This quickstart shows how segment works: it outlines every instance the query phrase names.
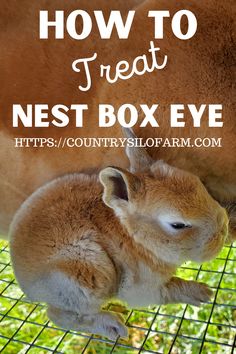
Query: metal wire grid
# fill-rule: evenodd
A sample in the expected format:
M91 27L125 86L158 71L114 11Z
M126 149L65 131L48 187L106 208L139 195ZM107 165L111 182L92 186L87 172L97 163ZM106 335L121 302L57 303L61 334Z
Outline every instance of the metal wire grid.
M75 353L98 354L119 353L171 353L175 354L184 353L209 353L225 353L236 354L236 246L226 246L216 260L200 267L193 264L187 264L180 269L179 273L188 279L196 279L207 282L215 291L215 300L204 305L200 309L186 305L171 305L141 310L133 310L129 311L119 305L113 304L107 305L110 310L122 312L130 332L130 339L126 341L119 339L115 342L97 336L67 331L56 327L47 319L45 307L39 304L32 304L27 301L15 282L10 263L9 250L6 243L0 242L0 347L1 353L13 354L24 353L38 354L49 353L63 353L70 354Z

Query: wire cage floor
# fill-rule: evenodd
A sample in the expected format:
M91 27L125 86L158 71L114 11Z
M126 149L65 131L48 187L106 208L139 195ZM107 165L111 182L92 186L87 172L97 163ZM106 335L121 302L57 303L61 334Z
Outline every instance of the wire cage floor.
M236 245L226 246L215 260L201 266L189 262L179 269L178 274L187 279L196 279L206 283L211 286L215 293L214 300L198 308L187 305L171 305L152 307L147 309L129 310L120 304L112 303L106 306L109 310L122 313L128 326L130 335L129 340L125 341L118 338L116 343L98 336L68 331L58 328L48 320L45 307L41 304L33 304L28 302L17 285L11 268L8 244L1 240L0 245L0 352L8 354L18 354L28 353L33 354L56 353L70 354L77 353L95 354L122 353L126 354L137 353L168 353L179 354L218 353L236 354Z

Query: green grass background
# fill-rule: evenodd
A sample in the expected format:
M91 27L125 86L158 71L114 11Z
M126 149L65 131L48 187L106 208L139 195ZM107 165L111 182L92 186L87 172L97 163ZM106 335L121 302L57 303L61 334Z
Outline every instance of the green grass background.
M218 259L203 265L199 272L199 265L190 262L178 270L178 275L188 280L193 279L198 275L198 280L206 283L215 289L216 293L215 304L205 304L198 308L192 306L178 305L170 305L140 310L130 310L118 303L108 304L109 309L123 314L129 328L129 337L128 341L119 340L114 350L114 343L103 339L97 336L82 335L71 332L66 332L57 328L48 321L45 306L25 302L21 291L14 280L8 249L5 250L6 242L0 241L0 291L0 352L8 354L21 354L25 353L38 354L50 353L50 350L67 354L81 353L92 354L109 354L113 347L113 353L147 353L151 351L157 353L168 353L174 337L178 330L178 335L171 353L176 354L197 354L200 350L204 336L205 338L202 353L236 354L236 349L232 348L236 333L236 276L235 272L236 258L236 248L231 249L227 247L223 249ZM205 324L210 318L210 324ZM223 304L229 306L217 306ZM142 347L142 351L138 350Z

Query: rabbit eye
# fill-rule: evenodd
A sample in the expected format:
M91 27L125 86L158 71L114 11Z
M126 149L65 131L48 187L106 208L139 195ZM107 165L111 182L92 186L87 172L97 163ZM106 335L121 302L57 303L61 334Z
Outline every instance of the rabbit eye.
M171 226L172 228L178 230L187 228L191 228L191 225L187 225L183 223L172 223Z

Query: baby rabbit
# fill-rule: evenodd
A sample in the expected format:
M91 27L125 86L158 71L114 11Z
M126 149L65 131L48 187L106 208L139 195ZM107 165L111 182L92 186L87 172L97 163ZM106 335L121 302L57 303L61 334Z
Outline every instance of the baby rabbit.
M56 179L36 191L21 207L14 218L11 228L11 256L16 277L22 289L32 301L47 302L49 318L59 326L68 329L99 334L114 339L127 336L127 329L116 314L100 310L101 306L108 300L114 297L126 302L133 307L153 304L186 303L199 306L201 302L208 301L212 294L207 285L192 281L183 280L174 276L177 267L187 260L202 262L215 257L221 249L227 236L228 220L226 212L209 194L196 176L173 167L161 161L154 162L142 148L126 148L131 166L130 172L117 167L109 167L102 170L99 175L72 174ZM132 131L126 130L128 136L133 137Z

